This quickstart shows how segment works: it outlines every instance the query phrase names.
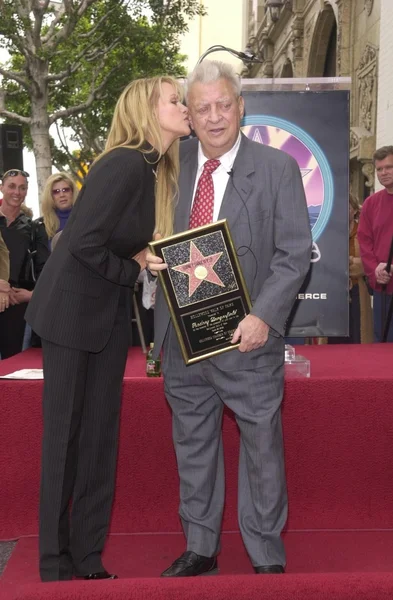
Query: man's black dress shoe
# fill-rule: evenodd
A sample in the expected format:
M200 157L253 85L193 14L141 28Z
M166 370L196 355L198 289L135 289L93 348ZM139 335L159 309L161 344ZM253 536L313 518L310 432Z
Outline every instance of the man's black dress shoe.
M113 579L117 579L118 577L117 575L108 573L107 571L101 571L103 572L99 572L91 573L82 577L86 580L94 580Z
M254 567L255 573L260 574L281 574L285 573L284 567L281 565L261 565L263 566L258 566Z
M212 575L218 573L217 558L215 557L207 557L199 555L191 551L186 551L177 559L172 563L173 564L160 575L163 577L183 577L203 575Z

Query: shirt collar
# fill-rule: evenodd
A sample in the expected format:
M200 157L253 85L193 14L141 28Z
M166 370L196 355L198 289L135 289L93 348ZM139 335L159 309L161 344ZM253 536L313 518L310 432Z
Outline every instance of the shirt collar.
M232 168L240 145L241 139L241 135L240 131L238 137L233 147L227 152L219 158L221 164L219 168L223 168L228 173ZM198 172L201 171L205 163L209 159L204 155L201 144L199 141L198 148Z
M21 221L25 221L29 220L29 216L28 218L22 210L10 224L9 227L16 225ZM3 218L5 222L8 226L8 219L1 210L1 206L0 209L0 219L3 220Z

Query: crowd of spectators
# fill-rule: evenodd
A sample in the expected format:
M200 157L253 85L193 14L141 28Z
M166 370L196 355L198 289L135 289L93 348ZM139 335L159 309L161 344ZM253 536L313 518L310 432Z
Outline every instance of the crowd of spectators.
M78 188L72 177L65 172L55 173L47 179L41 199L41 216L34 220L31 209L26 206L25 201L28 190L28 173L22 170L12 169L3 174L0 189L2 195L0 210L0 357L7 358L33 345L39 345L39 340L25 323L24 314L36 281L67 222L78 194ZM374 153L374 166L382 189L369 197L362 203L351 193L349 198L349 337L330 338L328 343L366 343L382 341L385 327L388 341L393 341L393 325L386 322L393 293L393 267L388 262L393 240L393 146L384 146ZM142 285L139 301L147 343L153 340L152 321L154 294L143 289L143 272L140 281Z
M0 187L2 196L0 210L0 355L2 359L8 358L18 353L32 344L38 345L37 338L26 325L24 317L27 306L31 298L35 284L49 256L54 237L64 228L77 194L77 186L67 173L58 173L49 177L46 183L42 199L42 216L34 221L32 210L26 206L25 201L28 191L29 174L25 171L12 168L3 174Z

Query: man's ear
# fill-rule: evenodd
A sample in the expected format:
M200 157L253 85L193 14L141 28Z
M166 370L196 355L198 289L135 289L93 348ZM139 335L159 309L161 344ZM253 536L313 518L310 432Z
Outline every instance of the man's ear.
M240 119L242 119L244 115L245 110L244 103L244 99L241 95L239 98L239 107Z
M191 116L190 113L188 114L189 122L190 126L193 131L194 131L193 121Z

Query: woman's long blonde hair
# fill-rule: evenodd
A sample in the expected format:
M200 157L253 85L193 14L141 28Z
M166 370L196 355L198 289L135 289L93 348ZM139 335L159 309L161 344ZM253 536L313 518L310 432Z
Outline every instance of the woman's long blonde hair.
M175 199L178 191L179 161L179 140L174 141L169 149L164 153L160 126L157 115L157 108L163 83L168 83L174 87L181 100L183 95L182 90L177 80L169 76L157 76L151 78L139 79L132 82L124 89L116 105L104 152L97 157L96 161L115 148L124 147L138 150L145 155L145 159L149 162L149 155L157 151L159 155L156 173L156 220L155 231L160 233L164 237L170 235L173 230L173 220ZM152 144L153 149L146 147L147 140ZM156 161L156 157L151 156L150 159Z
M71 188L73 193L73 197L72 204L74 204L78 193L78 190L76 184L69 174L62 172L61 172L50 175L46 181L42 197L41 207L44 224L48 237L48 239L52 239L58 230L60 225L60 221L55 211L55 203L52 194L52 187L54 183L64 180Z
M349 202L354 212L354 220L358 222L360 214L361 208L361 206L358 199L355 195L350 192L349 195Z

